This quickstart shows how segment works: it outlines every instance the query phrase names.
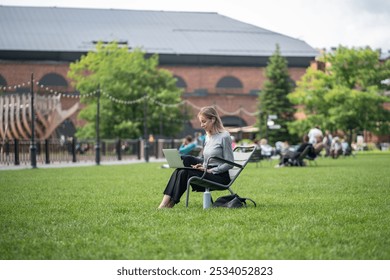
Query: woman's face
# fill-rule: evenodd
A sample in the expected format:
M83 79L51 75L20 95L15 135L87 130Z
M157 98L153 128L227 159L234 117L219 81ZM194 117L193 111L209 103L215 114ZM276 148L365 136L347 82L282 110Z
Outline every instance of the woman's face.
M203 129L207 132L212 132L213 126L213 124L212 119L206 118L205 116L201 115L199 117L200 124L202 128Z

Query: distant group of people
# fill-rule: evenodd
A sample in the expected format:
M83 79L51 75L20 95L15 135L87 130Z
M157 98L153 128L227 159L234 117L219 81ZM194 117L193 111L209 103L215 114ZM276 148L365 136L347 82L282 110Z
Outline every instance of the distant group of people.
M308 159L314 159L324 150L325 152L324 157L331 157L335 159L342 155L346 156L352 154L352 149L347 141L337 135L333 136L327 129L324 134L318 125L311 129L302 137L302 141L299 145L291 146L288 141L279 141L275 143L275 147L271 146L266 139L255 140L254 145L261 150L261 156L267 160L276 156L280 158L280 162L274 167L292 166L297 165L301 166L305 163L299 161L301 154L307 147L307 154L304 156ZM206 135L198 132L194 136L188 135L184 138L182 143L179 148L179 152L182 156L189 155L197 156L201 155ZM234 136L230 136L232 149L233 151L236 146L236 141Z
M323 133L318 125L317 126L309 130L308 134L304 135L302 139L302 143L294 150L289 149L286 153L281 153L281 161L274 167L282 167L288 165L303 165L303 162L298 162L302 152L307 148L307 153L306 158L310 159L314 159L320 154L322 150L325 150L325 157L331 157L335 159L342 155L346 156L352 154L352 149L348 143L345 139L339 137L338 135L334 136L327 130Z
M318 126L309 131L309 138L311 134L313 138L309 140L313 145L317 145L315 150L321 151L323 148L325 151L325 157L331 157L336 159L341 155L346 156L352 154L352 149L348 142L342 137L340 137L336 134L334 137L327 129L324 135Z

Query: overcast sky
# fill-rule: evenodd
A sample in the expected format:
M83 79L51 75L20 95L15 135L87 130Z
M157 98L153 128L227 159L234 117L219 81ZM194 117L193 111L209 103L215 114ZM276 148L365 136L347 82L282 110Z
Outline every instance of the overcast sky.
M350 47L362 47L369 46L374 49L381 48L383 52L388 52L390 48L390 0L107 0L0 0L0 5L66 7L103 8L145 10L187 11L216 12L240 21L248 23L295 38L303 40L315 48L328 48L340 45Z

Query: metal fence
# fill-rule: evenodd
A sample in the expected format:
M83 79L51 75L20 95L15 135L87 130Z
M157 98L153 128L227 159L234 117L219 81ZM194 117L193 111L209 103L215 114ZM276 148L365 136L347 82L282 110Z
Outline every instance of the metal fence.
M95 161L96 157L96 142L93 140L80 140L64 141L60 139L51 139L47 140L38 140L35 142L36 148L36 159L37 165L60 163L65 163L88 162ZM115 140L102 140L100 143L100 161L131 160L139 160L145 158L146 152L148 153L148 157L163 158L162 148L178 148L183 140L179 139L158 139L152 142L147 142L142 139L117 139ZM19 165L31 165L31 142L27 140L10 139L0 142L0 166Z

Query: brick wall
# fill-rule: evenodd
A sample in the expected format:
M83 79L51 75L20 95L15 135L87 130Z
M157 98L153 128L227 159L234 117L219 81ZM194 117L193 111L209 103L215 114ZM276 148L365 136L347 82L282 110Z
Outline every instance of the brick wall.
M164 66L164 68L183 79L187 85L185 92L184 98L196 106L192 111L193 118L191 122L194 129L200 129L199 123L196 117L198 109L197 108L210 105L217 105L223 109L220 111L221 117L230 115L225 112L234 112L241 108L245 109L248 112L257 112L257 96L249 93L263 88L265 77L265 68L257 67L246 67L198 66ZM39 81L45 74L54 73L61 75L68 83L69 87L64 91L73 92L74 89L71 84L71 80L68 79L67 74L69 67L69 63L55 62L14 62L0 61L0 73L6 81L8 85L18 85L30 81L31 73L34 73L35 81ZM241 81L243 89L217 89L216 86L219 80L227 76L233 76ZM294 80L298 80L305 72L306 68L291 68L289 71L290 77ZM247 125L251 125L255 124L257 116L253 116L244 112L237 116L244 120ZM62 103L63 109L67 109L77 102L77 98L62 97ZM193 94L197 89L206 89L208 94L205 96L197 96ZM76 120L76 114L70 118L75 125L82 124Z

